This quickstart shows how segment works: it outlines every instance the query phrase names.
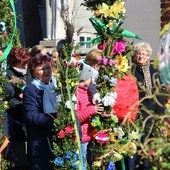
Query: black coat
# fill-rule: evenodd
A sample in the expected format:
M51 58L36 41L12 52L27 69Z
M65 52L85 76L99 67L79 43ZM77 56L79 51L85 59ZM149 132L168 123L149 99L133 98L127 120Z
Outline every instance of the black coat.
M26 136L24 130L23 131L23 127L22 110L22 106L23 102L21 97L19 96L22 92L23 91L19 89L16 84L9 82L8 84L7 82L6 89L7 99L9 103L9 108L7 111L8 120L9 126L9 132L10 140L15 141L22 140L26 140ZM8 73L6 75L9 80L11 80L12 76L14 76L26 82L26 84L30 83L32 81L32 77L28 69L27 71L28 72L24 75L16 71L13 67L9 67L6 72Z
M163 106L164 107L162 107L156 103L156 102L153 98L149 99L145 99L142 103L147 109L148 110L152 110L154 113L159 114L164 114L164 110L165 98L159 95L156 96L158 100ZM158 70L154 68L152 64L150 66L150 71L152 86L152 94L154 94L155 90L156 89L158 85L155 80L157 79L158 80L160 85L162 84L160 76ZM144 87L144 75L141 66L135 65L132 68L132 73L136 78L138 84L142 84ZM142 90L141 85L138 85L139 91L139 99L143 99L141 98L145 97L145 92ZM161 87L159 90L160 93L164 91L163 90ZM144 112L144 117L145 119L147 115Z

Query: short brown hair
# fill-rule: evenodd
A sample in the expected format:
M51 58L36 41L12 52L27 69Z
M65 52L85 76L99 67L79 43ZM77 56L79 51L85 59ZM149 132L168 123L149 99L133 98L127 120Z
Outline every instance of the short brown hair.
M88 65L92 66L96 64L98 64L99 60L101 57L103 53L103 51L98 49L94 49L90 51L86 56L85 61L86 61Z
M37 45L33 46L30 52L30 53L33 58L36 54L41 53L42 50L47 48L43 47L45 46L40 45Z
M47 55L44 55L40 53L38 54L37 54L33 57L31 57L30 62L30 66L29 64L31 74L33 74L38 66L42 65L46 63L50 63L53 68L54 66L54 60L50 56L46 54Z
M8 56L8 63L13 66L15 67L18 63L19 63L24 66L24 65L29 63L30 57L30 53L27 48L15 47L13 48L12 48Z

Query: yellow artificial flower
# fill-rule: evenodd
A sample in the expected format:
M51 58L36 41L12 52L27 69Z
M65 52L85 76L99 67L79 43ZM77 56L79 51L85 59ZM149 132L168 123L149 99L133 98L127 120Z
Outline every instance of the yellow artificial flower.
M132 158L135 153L137 152L137 148L136 144L130 141L131 142L129 142L124 146L124 150L127 155Z
M119 14L121 13L125 13L126 11L126 10L123 6L124 4L125 3L118 0L114 2L114 3L110 8L111 16L117 19L119 19Z
M4 93L3 92L3 90L1 86L0 88L0 94Z
M3 104L3 106L5 110L9 108L9 106L8 101L4 101Z
M116 142L116 140L114 134L115 133L109 133L110 138L110 142L114 142L112 143Z
M115 162L120 161L122 159L122 155L115 151L114 150L113 157L115 158L113 158Z
M99 11L100 10L95 10L94 13L95 16L98 17L101 15Z
M102 163L102 161L95 161L94 163L93 161L93 166L96 167L101 167Z
M3 55L3 53L0 49L0 59Z
M114 27L115 23L113 20L109 20L108 25L107 23L107 28L108 26L110 30Z
M101 4L103 5L99 4L97 7L97 8L99 11L98 10L99 14L103 14L106 18L110 16L111 14L111 12L108 5L104 3Z
M116 61L115 61L117 69L122 72L124 72L124 73L128 71L129 67L128 62L128 58L127 60L126 56L119 55L116 57Z

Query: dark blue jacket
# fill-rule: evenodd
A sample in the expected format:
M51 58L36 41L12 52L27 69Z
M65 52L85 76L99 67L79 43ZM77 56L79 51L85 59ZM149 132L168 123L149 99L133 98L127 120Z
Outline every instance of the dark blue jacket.
M38 89L37 87L31 84L27 85L27 86L24 91L23 102L23 108L24 120L25 120L28 137L28 162L30 167L28 168L31 170L52 170L52 167L50 163L53 159L52 150L52 141L53 131L52 133L53 126L53 122L56 115L56 113L50 113L48 114L43 112L43 91Z

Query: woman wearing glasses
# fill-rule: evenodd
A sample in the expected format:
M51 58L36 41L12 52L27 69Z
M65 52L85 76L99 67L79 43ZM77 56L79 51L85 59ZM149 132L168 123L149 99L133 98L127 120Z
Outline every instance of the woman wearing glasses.
M164 97L160 96L161 90L162 92L161 83L162 83L159 74L158 70L155 69L150 61L150 59L152 52L152 50L151 45L145 42L140 42L135 45L134 50L134 54L132 68L132 73L136 78L138 86L139 92L139 97L141 101L139 109L139 115L141 115L143 120L142 122L145 122L147 119L146 123L142 123L144 128L142 132L144 134L141 138L141 142L143 143L152 135L148 136L147 136L149 132L150 128L154 122L153 118L149 118L150 114L155 114L159 115L164 114L164 107L165 101ZM126 170L150 170L149 160L145 158L141 158L140 156L136 154L131 158L127 158L126 161ZM159 105L155 100L154 98L155 94L157 99L161 105Z

